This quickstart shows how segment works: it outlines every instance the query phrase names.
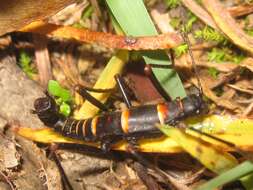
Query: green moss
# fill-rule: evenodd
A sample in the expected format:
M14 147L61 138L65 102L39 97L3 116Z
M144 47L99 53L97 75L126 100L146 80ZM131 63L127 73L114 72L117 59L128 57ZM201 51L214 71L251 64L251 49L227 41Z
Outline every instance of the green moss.
M90 18L94 10L94 8L90 5L91 6L87 6L83 11L82 14L81 19L86 20L84 19Z
M170 24L173 28L177 30L179 27L181 23L180 19L177 17L175 17L170 20Z
M179 0L165 0L165 2L168 8L170 9L175 8L181 4L181 1Z
M226 45L228 42L226 38L221 34L215 30L208 26L205 26L203 30L198 30L194 32L194 37L198 39L202 39L206 41L215 42L216 42L220 44Z
M225 51L222 50L218 48L213 48L211 52L208 52L207 56L209 61L213 61L219 63L225 61Z
M20 54L19 60L19 64L22 70L26 73L29 78L33 78L33 75L36 74L36 70L33 68L31 64L32 62L31 56L24 51L23 50Z
M181 44L181 45L175 48L173 48L173 49L175 53L176 58L177 57L181 57L180 56L188 51L188 45L186 44Z
M238 64L245 58L245 55L241 53L237 53L226 47L222 47L224 48L214 48L207 54L208 58L209 61L213 61L219 63L225 62L227 61L232 62Z
M192 30L193 23L194 24L198 19L193 13L189 12L188 12L187 17L187 21L185 25L185 32L188 32Z
M211 66L208 70L209 75L216 79L218 76L219 72L216 68L212 67Z

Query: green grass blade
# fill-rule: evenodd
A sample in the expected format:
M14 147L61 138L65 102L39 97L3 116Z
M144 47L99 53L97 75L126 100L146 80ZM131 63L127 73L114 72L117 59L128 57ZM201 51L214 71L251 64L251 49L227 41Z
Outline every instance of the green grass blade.
M229 182L231 182L249 174L253 172L253 163L249 161L246 161L244 162L232 169L223 173L215 178L197 188L196 190L212 190L217 188Z
M142 0L106 0L107 3L113 15L119 24L126 35L133 36L143 36L158 35L157 31L148 13ZM177 73L172 69L152 68L154 74L165 91L174 99L177 97L185 97L186 94L181 81ZM144 59L147 64L171 65L168 57L164 51L157 51L153 52L147 51L142 53Z

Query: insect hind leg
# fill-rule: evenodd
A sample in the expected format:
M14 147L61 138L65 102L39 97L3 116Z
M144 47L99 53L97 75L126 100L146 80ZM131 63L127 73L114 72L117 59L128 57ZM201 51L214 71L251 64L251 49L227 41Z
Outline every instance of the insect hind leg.
M85 87L81 87L83 86L79 85L75 87L77 88L76 89L79 94L88 101L92 104L97 107L103 111L109 111L109 109L104 105L106 104L104 104L97 99L91 95L87 91L91 90L92 88L85 89L87 88ZM95 91L99 93L107 92L105 88L105 90L103 89L96 89ZM107 89L110 90L112 89Z
M118 74L114 76L117 84L121 93L123 97L123 99L128 108L131 108L132 106L130 99L127 92L126 93L126 88L125 84L126 85L123 78Z

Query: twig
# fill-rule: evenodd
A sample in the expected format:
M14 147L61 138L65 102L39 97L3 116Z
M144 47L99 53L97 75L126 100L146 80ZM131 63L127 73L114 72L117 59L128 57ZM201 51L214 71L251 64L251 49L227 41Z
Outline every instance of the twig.
M16 190L16 188L13 183L13 182L10 181L8 177L9 176L7 176L1 171L0 170L0 175L2 175L5 180L9 185L11 189L12 190Z

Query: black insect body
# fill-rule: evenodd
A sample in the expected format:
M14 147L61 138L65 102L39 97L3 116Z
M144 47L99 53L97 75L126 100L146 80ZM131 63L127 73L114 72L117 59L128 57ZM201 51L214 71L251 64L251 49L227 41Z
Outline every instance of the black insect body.
M200 114L207 111L206 103L203 100L202 95L198 94L194 94L181 99L177 99L173 101L154 105L147 105L138 107L134 107L122 112L109 112L84 120L77 120L70 118L66 118L58 113L58 107L52 97L48 96L42 98L38 98L34 103L35 112L44 124L65 136L86 141L87 142L101 142L101 148L107 152L112 144L120 140L132 138L148 138L156 136L161 136L162 134L155 124L167 124L175 126L180 121L186 118Z

